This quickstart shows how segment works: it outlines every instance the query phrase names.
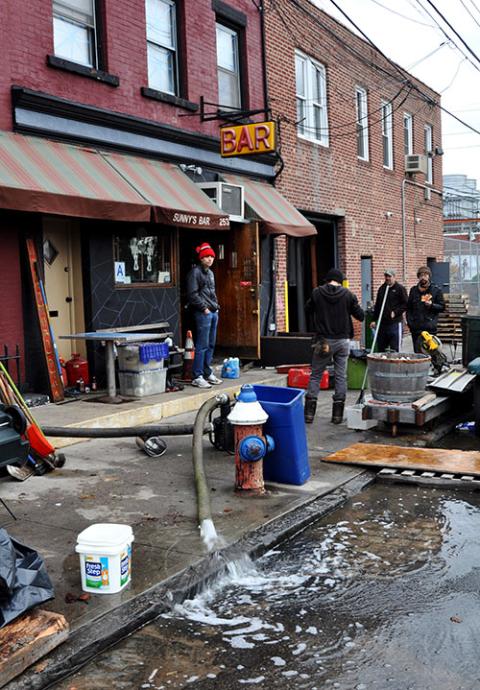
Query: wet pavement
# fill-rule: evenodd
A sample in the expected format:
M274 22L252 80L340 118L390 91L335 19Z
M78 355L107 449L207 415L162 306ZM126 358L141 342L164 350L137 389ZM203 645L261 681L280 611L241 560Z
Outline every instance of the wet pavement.
M62 690L108 689L195 690L231 690L248 687L275 690L339 688L343 690L471 690L480 688L480 663L478 659L480 599L480 495L409 487L373 485L326 517L267 554L255 564L245 560L231 566L229 575L194 599L177 606L96 659L73 676L54 686Z

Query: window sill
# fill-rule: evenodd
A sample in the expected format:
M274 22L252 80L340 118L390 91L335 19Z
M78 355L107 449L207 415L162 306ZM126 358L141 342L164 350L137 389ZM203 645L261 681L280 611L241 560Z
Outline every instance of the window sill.
M319 146L321 146L324 148L329 148L329 142L318 140L312 137L308 137L299 133L297 133L297 138L305 142Z
M52 55L47 55L47 65L54 68L59 69L73 73L105 83L111 86L118 87L120 82L119 77L94 68L92 68Z
M143 97L148 98L173 105L194 112L196 112L199 108L198 104L187 100L177 96L146 87L141 87L141 93Z

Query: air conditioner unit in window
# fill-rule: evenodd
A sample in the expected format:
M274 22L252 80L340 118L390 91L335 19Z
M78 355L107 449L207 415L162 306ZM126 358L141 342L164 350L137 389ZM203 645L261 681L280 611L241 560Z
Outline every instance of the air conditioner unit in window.
M410 154L405 156L405 173L419 173L427 174L428 164L428 156L421 154Z
M229 215L230 221L237 221L241 222L245 220L244 215L244 186L222 182L211 182L209 183L198 183L199 186L210 199L224 212Z

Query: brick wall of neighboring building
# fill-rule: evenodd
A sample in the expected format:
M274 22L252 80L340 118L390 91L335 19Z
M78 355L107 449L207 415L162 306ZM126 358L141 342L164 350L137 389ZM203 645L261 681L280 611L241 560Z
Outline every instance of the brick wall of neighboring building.
M2 41L2 69L0 73L0 130L10 130L12 126L10 86L17 85L80 103L162 123L207 135L218 136L218 122L201 123L200 118L179 107L142 96L141 87L148 87L145 2L132 2L128 0L104 0L106 72L119 77L120 82L118 87L47 65L47 56L53 54L52 1L46 0L33 4L27 0L4 0L0 33ZM184 37L183 69L186 85L184 98L198 104L201 96L211 103L218 103L216 60L216 14L212 7L212 0L180 0L178 4L185 21L181 31ZM247 25L244 32L246 63L245 68L246 90L248 96L247 109L263 108L263 89L260 14L251 0L228 0L228 6L246 15Z
M16 345L19 346L20 354L23 359L23 320L21 275L19 269L19 236L13 220L5 214L0 219L0 241L1 245L0 258L0 293L3 297L0 309L0 355L4 355L4 346L8 346L9 354L14 354ZM16 362L10 362L9 368L12 375L16 379Z
M361 256L372 256L374 288L381 283L385 266L395 266L402 280L402 233L401 186L404 175L403 113L408 112L414 115L414 153L423 153L425 123L433 125L433 148L441 144L440 110L428 104L389 75L399 73L365 42L306 0L277 0L266 14L268 83L274 116L281 119L281 145L285 167L277 182L278 189L300 210L338 216L338 249L340 266L347 275L352 289L359 294L361 286ZM329 146L325 147L298 137L296 124L295 57L296 48L326 67L328 108ZM416 282L416 268L430 257L443 258L442 207L440 196L432 192L431 201L425 201L423 189L406 185L407 264L407 287ZM356 85L367 89L369 120L369 162L357 159L355 92ZM380 101L393 99L393 130L394 170L385 170L383 164ZM433 187L442 188L441 157L434 157ZM412 82L432 99L439 100L438 94L412 78ZM349 48L358 52L365 60L379 66L377 71L350 52ZM282 328L282 302L278 300L277 325ZM416 175L417 181L424 183L424 175Z

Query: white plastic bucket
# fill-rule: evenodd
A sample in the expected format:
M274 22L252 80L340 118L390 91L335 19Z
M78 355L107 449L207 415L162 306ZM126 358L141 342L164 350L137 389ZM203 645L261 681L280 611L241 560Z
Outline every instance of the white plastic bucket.
M80 564L82 587L83 591L99 594L111 594L119 592L127 586L131 579L131 566L132 544L134 538L132 528L127 525L103 523L90 525L77 536L76 552L80 555Z

